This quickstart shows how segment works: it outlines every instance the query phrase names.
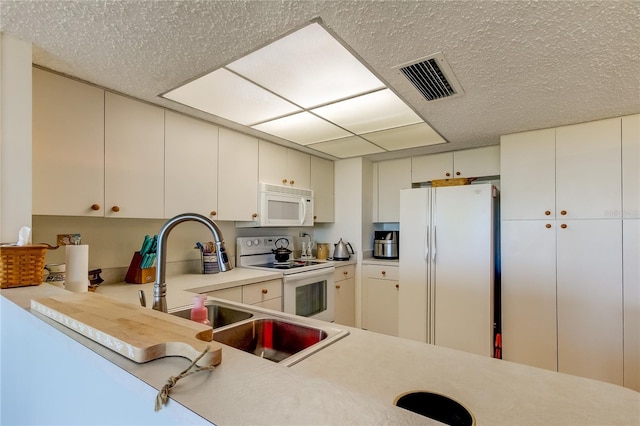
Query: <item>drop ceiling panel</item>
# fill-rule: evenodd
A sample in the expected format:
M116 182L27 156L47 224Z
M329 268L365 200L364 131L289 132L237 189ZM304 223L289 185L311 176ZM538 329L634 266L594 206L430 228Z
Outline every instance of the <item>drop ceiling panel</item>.
M299 144L304 145L350 136L350 133L330 123L307 112L302 112L296 114L252 126L255 129Z
M343 99L384 87L383 83L375 76L318 23L313 23L270 44L226 66L243 76L307 109L340 99Z
M340 139L309 145L309 147L318 151L340 158L347 158L378 153L384 152L384 150L357 136L353 136L346 138Z
M245 125L249 125L299 111L301 110L294 105L225 69L219 69L192 81L163 95L164 97L208 113Z
M447 142L439 135L426 123L420 123L412 125L365 134L362 137L389 151L399 150L443 143Z
M311 110L316 114L356 134L368 133L385 129L423 122L422 119L389 89L382 90L360 96Z

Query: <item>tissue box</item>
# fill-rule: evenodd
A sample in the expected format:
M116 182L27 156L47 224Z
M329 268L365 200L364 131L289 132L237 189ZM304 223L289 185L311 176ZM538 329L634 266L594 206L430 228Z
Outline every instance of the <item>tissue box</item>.
M4 289L9 288L36 285L40 285L43 281L43 274L45 262L45 256L48 246L46 245L27 245L25 246L4 246L0 247L0 261L1 265L0 274L0 288Z

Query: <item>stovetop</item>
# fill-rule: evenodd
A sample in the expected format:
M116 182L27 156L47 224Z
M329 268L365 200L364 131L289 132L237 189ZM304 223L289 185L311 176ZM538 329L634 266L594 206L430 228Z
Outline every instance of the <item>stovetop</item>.
M304 260L291 260L286 262L270 262L262 264L251 265L251 266L258 267L276 269L292 269L311 266L320 265L327 262L323 262Z
M279 271L286 275L319 269L334 267L334 263L329 261L318 261L307 259L295 259L291 258L286 262L276 262L273 250L279 247L287 248L293 252L295 249L293 246L294 238L291 236L270 236L266 237L239 237L236 241L236 266L255 269L274 270ZM278 243L276 248L276 240Z

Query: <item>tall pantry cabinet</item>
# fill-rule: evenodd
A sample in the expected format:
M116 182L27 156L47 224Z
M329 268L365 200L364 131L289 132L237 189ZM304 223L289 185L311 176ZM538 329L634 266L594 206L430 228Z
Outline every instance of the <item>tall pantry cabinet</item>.
M503 136L501 142L502 325L503 357L508 360L623 385L624 372L631 360L625 358L623 351L623 297L622 140L622 118L617 118L588 123Z

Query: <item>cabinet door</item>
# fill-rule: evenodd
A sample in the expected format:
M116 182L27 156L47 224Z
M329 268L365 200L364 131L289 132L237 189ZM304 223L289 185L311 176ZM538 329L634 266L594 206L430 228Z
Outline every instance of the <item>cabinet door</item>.
M372 331L394 336L398 336L398 281L373 278L366 278L364 285L363 318L363 328Z
M622 184L623 198L622 200L623 218L640 218L640 115L634 115L622 118Z
M166 110L165 134L165 217L171 217L186 212L195 212L216 220L217 210L217 192L218 184L217 179L218 157L218 127L214 125Z
M336 288L335 295L335 323L351 326L355 326L355 281L354 272L355 268L352 264L351 266L340 267L336 268L334 283Z
M502 136L500 149L501 161L501 179L500 183L501 193L501 219L542 219L555 217L555 129L541 130Z
M306 189L310 188L310 155L302 152L291 149L287 149L287 174L288 184L296 187Z
M383 161L378 163L378 222L399 222L399 210L400 190L403 189L411 188L411 158L403 158L403 159Z
M624 301L624 386L640 392L640 264L638 260L640 256L640 219L625 219L623 223L623 277L624 291L623 295Z
M500 145L486 147L453 152L453 177L477 177L496 176L500 175Z
M285 182L287 171L287 148L276 144L260 140L259 143L259 182L268 183L276 185L285 185L289 182Z
M333 161L324 159L319 157L311 156L310 161L310 187L314 192L314 222L334 222L334 165Z
M164 218L164 110L154 106L111 93L105 92L105 217L148 218Z
M501 290L503 359L550 370L557 371L556 273L555 221L529 220L525 221L501 221Z
M437 179L445 179L455 177L452 175L453 165L453 153L449 152L445 153L411 157L411 182L415 183L428 182Z
M621 119L618 118L556 128L556 217L562 216L568 219L583 218L616 218L621 216Z
M557 280L558 314L558 371L622 385L623 381L623 313L622 286L622 220L611 219L609 220L574 220L560 221L560 227L557 231Z
M85 84L34 68L33 77L33 214L42 215L104 216L104 91Z
M218 219L232 221L252 221L257 217L258 189L258 139L224 128L219 128L218 197Z

